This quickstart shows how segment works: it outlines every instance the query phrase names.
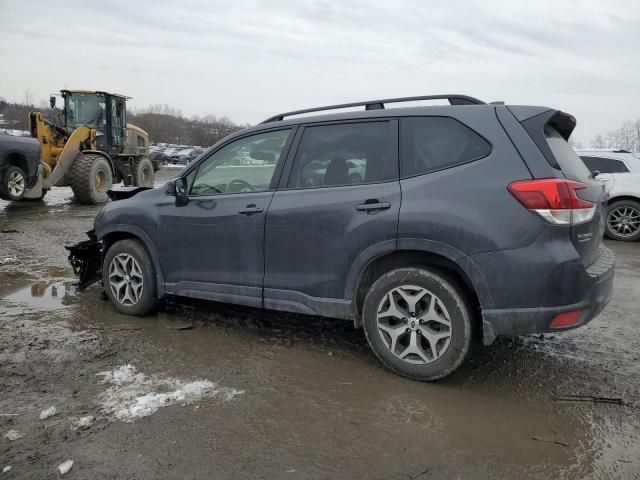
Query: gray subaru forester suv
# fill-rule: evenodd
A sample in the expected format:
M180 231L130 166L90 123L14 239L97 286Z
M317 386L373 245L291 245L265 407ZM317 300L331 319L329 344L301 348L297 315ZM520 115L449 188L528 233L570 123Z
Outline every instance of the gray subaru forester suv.
M585 324L601 312L612 295L614 256L603 244L605 184L593 177L566 141L576 125L572 115L545 107L489 104L465 95L435 95L335 105L280 114L221 140L164 186L154 189L135 188L111 192L112 201L97 216L89 240L70 248L70 259L83 288L100 280L117 311L134 315L151 314L166 295L192 297L269 309L347 319L362 329L376 356L394 372L418 380L434 380L446 376L463 363L475 338L491 345L496 336L565 330ZM445 99L450 105L387 108L400 102Z

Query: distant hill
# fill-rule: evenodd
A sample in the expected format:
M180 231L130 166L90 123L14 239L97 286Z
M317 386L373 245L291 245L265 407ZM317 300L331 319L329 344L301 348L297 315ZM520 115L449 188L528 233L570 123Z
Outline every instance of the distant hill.
M241 128L226 117L219 118L213 115L208 115L204 117L194 117L190 119L181 116L177 110L167 109L173 113L155 113L151 107L148 111L128 112L127 121L149 132L151 143L166 143L203 146L208 147L227 135ZM60 123L60 111L47 108L41 109L36 107L13 103L0 100L0 115L2 115L2 127L18 130L29 130L29 112L38 110L44 113L46 117L56 123Z

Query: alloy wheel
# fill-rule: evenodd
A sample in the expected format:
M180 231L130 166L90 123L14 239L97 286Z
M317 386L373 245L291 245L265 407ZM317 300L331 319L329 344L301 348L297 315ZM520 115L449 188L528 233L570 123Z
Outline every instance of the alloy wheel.
M118 302L123 305L128 306L136 305L140 300L143 290L144 285L142 272L138 263L134 257L126 253L122 253L117 255L111 260L108 277L110 289Z
M640 211L632 206L624 205L610 211L607 218L607 222L610 230L621 237L632 237L640 232Z
M406 362L414 364L428 364L440 358L447 350L451 340L452 330L450 316L442 300L432 292L424 288L410 285L404 285L392 289L384 295L378 306L377 313L377 327L379 335L388 349L397 357Z
M25 189L25 177L20 171L14 170L10 172L7 183L8 190L12 196L16 197L20 197L24 193Z

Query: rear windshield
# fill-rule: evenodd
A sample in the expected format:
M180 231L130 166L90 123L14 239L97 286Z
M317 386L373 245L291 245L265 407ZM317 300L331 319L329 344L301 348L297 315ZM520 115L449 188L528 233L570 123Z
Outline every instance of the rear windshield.
M576 180L582 180L590 178L590 174L589 170L580 159L578 155L569 144L558 132L554 127L547 125L544 129L545 138L558 164L564 173L566 178Z

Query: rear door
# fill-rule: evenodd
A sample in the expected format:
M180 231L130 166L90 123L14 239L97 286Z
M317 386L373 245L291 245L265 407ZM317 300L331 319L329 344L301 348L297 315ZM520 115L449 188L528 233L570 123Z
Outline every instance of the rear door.
M397 119L383 119L379 120L312 125L299 128L280 186L274 195L267 214L265 248L265 284L264 297L265 307L322 314L327 316L348 317L350 308L345 291L346 277L357 256L367 248L386 243L395 247L400 199L397 157Z

